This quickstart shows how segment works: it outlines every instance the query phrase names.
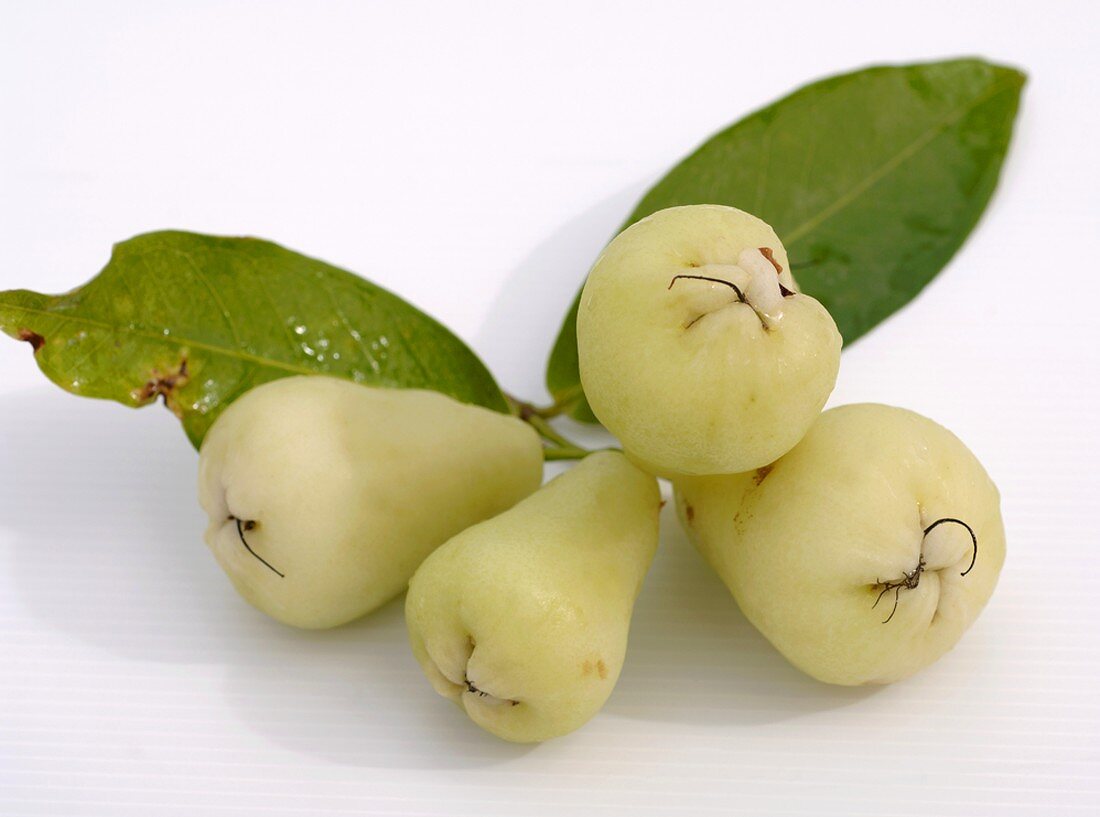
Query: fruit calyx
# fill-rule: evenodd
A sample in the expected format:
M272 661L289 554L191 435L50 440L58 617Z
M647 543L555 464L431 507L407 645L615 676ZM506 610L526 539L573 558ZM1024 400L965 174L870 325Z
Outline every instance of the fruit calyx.
M463 682L467 691L472 693L483 699L488 703L495 705L506 703L512 706L517 706L520 702L513 699L502 699L480 689L471 682L465 673L463 676Z
M671 290L678 280L697 280L720 284L731 288L735 293L739 302L753 309L765 330L775 329L783 314L783 299L797 294L782 282L783 268L775 259L770 247L743 250L738 257L737 265L709 264L697 268L701 269L738 271L740 277L747 277L747 284L740 286L726 278L701 274L679 274L672 277L667 288ZM684 326L687 330L710 312L703 312Z
M775 259L773 250L768 247L761 247L757 249L765 259L771 263L780 279L780 290L783 297L790 297L796 294L793 290L784 285L783 278L783 266Z
M885 594L894 589L895 595L894 605L890 613L882 623L886 624L893 618L899 603L901 589L915 589L919 584L921 575L926 570L926 563L923 551L923 538L928 536L931 531L943 524L958 524L965 528L969 534L972 542L972 558L968 568L959 574L964 577L974 568L978 551L978 544L976 535L972 528L965 522L957 518L945 517L934 521L923 530L922 545L922 551L919 557L917 566L913 570L903 573L902 579L890 581L877 581L873 586L882 588L871 609L875 609Z

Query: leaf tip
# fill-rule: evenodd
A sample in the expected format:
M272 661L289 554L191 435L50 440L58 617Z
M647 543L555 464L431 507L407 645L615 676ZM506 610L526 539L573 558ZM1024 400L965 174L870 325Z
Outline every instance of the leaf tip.
M1027 72L1018 66L986 59L982 57L972 57L967 61L984 66L988 70L1000 81L1017 89L1021 89L1027 82L1029 78Z
M996 73L1000 74L1006 81L1019 89L1025 86L1029 79L1027 72L1021 68L1013 65L998 63L990 63Z

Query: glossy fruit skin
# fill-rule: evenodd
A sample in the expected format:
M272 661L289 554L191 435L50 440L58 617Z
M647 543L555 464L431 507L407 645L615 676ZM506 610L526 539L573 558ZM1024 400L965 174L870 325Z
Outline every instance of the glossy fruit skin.
M633 605L657 546L660 494L656 481L616 452L594 453L507 512L462 532L430 556L413 577L406 601L406 617L412 649L436 692L456 702L480 727L511 742L536 742L571 732L589 720L603 705L615 685L623 663Z
M207 433L200 452L199 499L209 518L205 541L242 596L258 609L287 624L305 628L328 628L358 618L398 595L424 558L456 532L505 510L538 488L542 474L542 445L535 431L518 419L459 402L433 391L375 388L321 375L284 378L255 388L230 405Z
M589 274L579 305L577 329L581 381L595 416L620 439L629 456L648 470L662 476L743 472L775 460L798 442L823 407L836 381L842 339L828 311L812 297L797 292L785 250L773 230L760 219L731 207L696 205L661 210L629 227L606 247ZM769 317L745 301L729 285L685 277L704 273L731 282L751 298L758 288L740 263L744 251L766 248L783 274L776 273L775 291L781 281L791 293L781 299L781 315Z
M876 404L855 404L825 411L798 445L772 465L742 475L685 478L676 483L677 510L690 538L730 589L745 616L797 667L824 682L846 685L894 682L926 667L952 648L980 613L994 590L1005 557L1005 537L997 489L975 456L948 430L912 411ZM978 543L975 557L970 536L960 524L941 524L926 536L924 532L936 519L961 518L973 529ZM914 572L922 558L926 561L915 586L896 590L885 587Z

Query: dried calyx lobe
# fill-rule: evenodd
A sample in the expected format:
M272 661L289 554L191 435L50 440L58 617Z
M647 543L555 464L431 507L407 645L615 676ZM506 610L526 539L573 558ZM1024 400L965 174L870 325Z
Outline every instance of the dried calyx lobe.
M783 267L775 258L772 249L768 247L760 247L758 249L765 259L770 262L775 269L777 276L781 276L783 272ZM789 289L780 281L779 285L781 293L784 297L794 296L795 292Z
M679 274L672 278L667 288L671 290L677 281L682 279L693 280L700 280L725 285L734 290L740 302L747 303L745 295L742 289L731 281L715 277L689 274ZM777 276L782 274L783 268L775 258L772 249L767 247L761 247L757 249L763 257L772 264L776 271ZM797 294L789 289L780 281L779 288L783 297L789 297Z

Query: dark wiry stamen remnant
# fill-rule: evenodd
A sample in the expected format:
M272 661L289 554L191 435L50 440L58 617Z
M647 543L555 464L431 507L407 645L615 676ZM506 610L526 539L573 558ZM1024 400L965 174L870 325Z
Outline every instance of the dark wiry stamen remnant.
M972 528L962 520L955 518L941 518L930 524L923 532L925 537L934 529L941 524L951 523L960 525L966 529L970 536L972 541L972 558L970 564L967 569L960 574L960 576L965 576L971 571L975 564L978 551L978 544L976 535Z
M464 675L464 681L467 691L471 692L478 695L480 697L488 697L488 693L485 692L479 689Z
M705 276L681 274L673 277L668 286L669 291L678 280L685 279L706 281L721 284L729 287L734 290L738 297L739 301L745 304L746 300L743 291L735 284L729 281L722 279Z
M228 519L236 521L236 526L240 540L248 552L273 572L281 578L285 578L285 574L281 572L253 550L247 541L244 535L245 531L251 531L255 529L257 523L253 520L243 520L231 515Z
M927 565L922 551L917 566L911 571L904 573L901 579L893 581L876 581L874 586L882 588L871 609L875 609L885 594L892 590L895 594L895 601L890 614L882 623L888 623L893 617L898 607L901 589L914 589L919 586L920 577ZM975 532L967 523L959 519L946 517L935 520L923 530L924 538L937 527L943 524L958 524L966 529L972 539L972 558L968 568L959 575L964 577L974 568L978 551L978 544Z
M488 693L477 688L468 678L464 673L463 679L467 690L468 691L475 694L482 698L493 697ZM508 699L507 702L512 706L516 706L520 702L516 700Z
M901 580L889 582L877 582L876 585L883 588L872 607L872 609L876 608L884 595L891 590L895 590L895 599L891 614L881 623L886 624L893 618L898 606L901 589L915 589L919 584L920 577L925 568L925 560L921 554L917 567L913 570L904 574Z

